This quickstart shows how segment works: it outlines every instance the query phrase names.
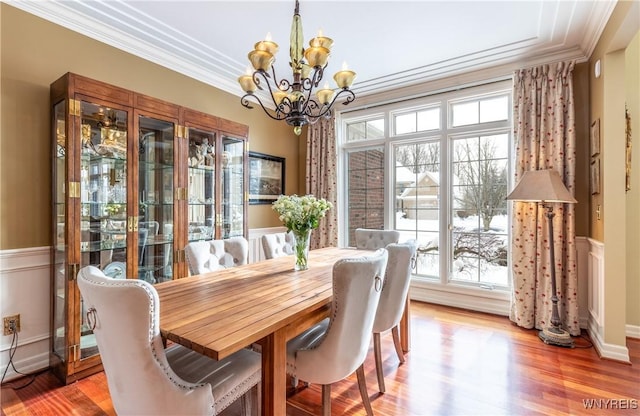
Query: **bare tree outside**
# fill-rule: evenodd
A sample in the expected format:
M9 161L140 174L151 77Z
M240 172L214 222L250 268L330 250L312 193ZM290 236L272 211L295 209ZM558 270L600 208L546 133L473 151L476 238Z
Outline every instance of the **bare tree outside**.
M456 203L468 215L476 212L481 219L484 232L489 231L491 222L494 216L506 213L507 179L507 168L506 161L497 156L498 151L494 142L483 138L471 138L457 141L455 148L455 159L454 170L458 180L458 187L460 191L455 197Z
M438 143L419 143L421 144L399 146L397 147L396 161L408 168L414 173L421 173L425 171L438 172L440 160L439 150L440 148Z

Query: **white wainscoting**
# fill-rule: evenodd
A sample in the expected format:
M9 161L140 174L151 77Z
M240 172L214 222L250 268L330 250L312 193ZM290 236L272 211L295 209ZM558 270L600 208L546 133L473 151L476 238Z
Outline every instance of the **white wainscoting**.
M605 247L602 242L592 239L588 239L589 249L587 264L588 274L588 311L589 313L588 328L589 335L601 357L624 362L630 362L628 347L626 345L606 344L604 339L605 303L604 299L605 291L604 281L605 277L604 271ZM634 330L627 324L626 329L626 336L634 336Z
M578 314L580 328L587 329L589 325L589 311L588 298L590 279L590 274L588 266L590 247L589 239L586 237L576 237L577 266L578 288L578 305L579 309Z
M49 367L50 311L50 266L51 262L50 253L51 247L37 247L32 248L5 250L0 251L0 316L20 314L21 330L18 334L18 347L13 360L13 364L20 373L30 373ZM0 346L0 369L3 374L9 363L9 351L13 336L6 336L2 335ZM5 381L20 376L10 367L5 377Z

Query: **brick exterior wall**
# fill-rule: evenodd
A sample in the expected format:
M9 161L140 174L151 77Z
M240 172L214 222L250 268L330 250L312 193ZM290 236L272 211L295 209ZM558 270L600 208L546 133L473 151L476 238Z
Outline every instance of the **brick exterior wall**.
M349 246L355 246L355 228L367 228L380 229L384 228L384 154L383 150L373 150L357 151L349 153L348 166L349 189L348 200L348 214Z

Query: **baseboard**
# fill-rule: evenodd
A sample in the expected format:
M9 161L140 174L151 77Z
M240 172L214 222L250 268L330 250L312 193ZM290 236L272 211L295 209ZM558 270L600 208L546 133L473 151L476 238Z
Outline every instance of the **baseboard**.
M626 363L630 363L629 351L627 347L623 346L605 343L601 337L598 329L595 325L594 321L591 321L588 330L590 338L600 357L603 358Z
M640 326L634 325L626 325L626 335L627 337L636 339L640 339Z
M0 368L3 374L7 366L9 366L4 379L4 382L19 378L31 374L36 373L40 371L45 370L49 367L49 353L42 352L36 355L30 356L20 360L14 360L14 367L21 373L16 373L13 368L8 363Z

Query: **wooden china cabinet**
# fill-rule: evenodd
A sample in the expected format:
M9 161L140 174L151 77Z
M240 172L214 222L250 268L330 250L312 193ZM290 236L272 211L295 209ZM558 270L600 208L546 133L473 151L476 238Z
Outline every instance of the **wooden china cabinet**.
M51 85L53 170L52 330L51 367L66 384L101 370L101 364L94 336L86 323L86 313L76 282L78 269L90 265L97 267L113 278L141 279L156 283L187 276L188 271L184 256L184 248L189 241L216 239L247 235L247 168L248 126L199 112L68 72Z

